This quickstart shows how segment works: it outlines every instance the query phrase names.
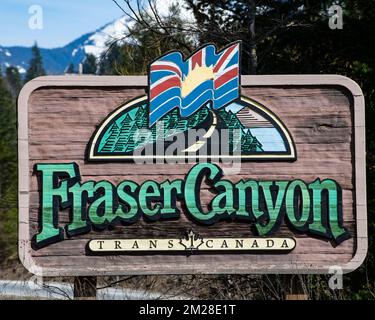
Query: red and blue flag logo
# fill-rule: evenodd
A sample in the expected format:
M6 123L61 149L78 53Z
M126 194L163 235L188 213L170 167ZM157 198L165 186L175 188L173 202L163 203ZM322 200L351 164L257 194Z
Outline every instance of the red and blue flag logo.
M149 127L153 126L157 121L173 109L178 108L182 118L188 117L209 103L214 110L222 108L240 97L240 42L234 42L218 53L216 47L210 44L203 47L198 50L185 60L181 52L177 51L171 52L159 58L150 64L149 75Z

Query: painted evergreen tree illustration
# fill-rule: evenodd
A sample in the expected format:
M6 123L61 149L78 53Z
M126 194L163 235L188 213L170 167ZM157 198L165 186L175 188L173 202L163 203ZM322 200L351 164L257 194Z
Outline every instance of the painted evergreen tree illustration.
M254 151L263 151L262 145L259 141L254 135L253 137L253 144L252 142L253 147L252 147Z
M136 132L138 129L136 121L132 121L131 126L128 132L127 136L128 138L125 144L125 152L132 152L135 148L135 136Z
M261 143L257 140L257 138L253 136L250 132L250 130L247 131L247 132L243 134L241 141L242 147L242 151L245 152L253 152L262 151L262 147Z
M155 123L151 129L151 137L153 142L155 142L157 138L156 139L157 135L157 126Z
M228 118L228 122L227 124L230 129L242 129L244 128L242 124L239 120L235 114L230 111L227 113L229 114Z
M142 130L142 134L139 137L140 141L135 142L134 137L130 140L129 141L132 146L133 144L133 150L141 146L152 142L151 137L151 131L148 136L143 130L149 130L148 124L148 120L147 109L145 106L142 106L137 109L134 119L134 120L136 127L137 130ZM133 133L130 134L135 134L136 132L135 128L133 128L129 130Z
M185 118L180 118L180 119L177 124L176 127L177 131L182 132L186 131L188 127L188 120Z
M188 118L188 122L187 126L190 128L192 128L196 126L197 124L197 118L196 113L194 114Z
M228 136L229 134L228 140L229 138L229 147L232 152L237 150L241 145L241 136L238 136L243 133L242 132L242 131L238 132L233 130L240 130L244 129L242 123L238 120L237 116L233 113L231 111L227 112L224 109L221 114L228 129L229 129Z
M242 137L242 151L247 152L254 151L253 149L252 151L253 138L250 132L248 130Z
M218 114L220 117L225 123L226 125L228 121L228 116L229 116L227 112L223 109L222 109L218 111Z
M204 108L200 110L195 114L196 116L195 121L196 119L196 125L201 122L204 121L208 114L208 109L206 108Z
M139 107L135 115L134 121L135 121L138 128L139 129L146 129L147 127L147 112L145 107L141 106L142 107Z
M120 130L120 129L116 123L115 121L110 128L110 133L104 145L100 151L103 152L112 152L115 144L117 140Z
M163 117L163 124L164 128L163 133L163 137L167 137L170 133L170 129L171 117L169 113Z
M128 113L125 117L124 119L121 123L121 127L119 135L115 145L114 150L116 152L124 152L126 148L126 143L128 139L128 134L132 125L133 120Z
M170 130L171 130L170 134L172 135L176 133L177 131L176 129L178 124L179 118L179 113L177 109L175 109L170 112L171 119L170 120Z

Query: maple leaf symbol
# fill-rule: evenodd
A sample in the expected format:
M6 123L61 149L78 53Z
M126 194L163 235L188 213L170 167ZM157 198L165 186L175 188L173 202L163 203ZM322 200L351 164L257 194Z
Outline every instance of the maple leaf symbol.
M185 250L190 251L198 250L200 245L201 246L204 243L203 238L198 235L191 230L187 234L185 238L180 239L180 244L185 247Z

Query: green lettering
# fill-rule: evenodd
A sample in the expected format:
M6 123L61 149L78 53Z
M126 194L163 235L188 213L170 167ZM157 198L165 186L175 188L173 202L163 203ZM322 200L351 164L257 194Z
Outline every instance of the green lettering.
M307 228L307 224L309 220L310 214L310 195L307 187L305 183L301 180L294 180L289 184L286 195L286 211L288 219L293 226L297 229L303 231ZM297 187L300 191L300 198L298 193L295 192ZM296 212L300 209L301 213L297 216Z
M186 178L184 194L185 201L188 212L192 215L193 218L203 223L210 224L215 223L214 219L216 215L216 211L212 210L208 213L204 213L202 210L200 200L200 193L202 181L205 176L206 176L208 180L212 182L219 179L222 174L221 169L217 166L213 164L209 163L201 163L194 166L189 172Z
M87 214L86 210L87 204L87 198L93 197L94 193L94 181L89 181L83 184L77 183L71 187L70 187L69 191L72 195L71 222L66 229L69 236L78 235L76 234L84 233L90 229L87 223Z
M153 201L158 200L160 201L160 191L159 186L156 182L152 181L145 181L140 188L139 195L139 201L140 207L146 217L152 220L156 220L159 218L161 205L159 204L155 204L153 208L149 208L151 207L150 203Z
M35 243L38 247L43 245L44 242L54 242L63 238L63 228L58 227L58 200L62 205L68 201L68 182L73 183L79 179L79 174L78 167L73 163L61 163L57 164L36 164L36 171L41 174L41 212L40 231L35 238ZM59 182L58 178L63 179L67 179Z
M255 225L258 231L261 236L267 235L273 232L274 230L282 220L282 216L280 212L288 182L284 181L273 182L267 181L259 182L259 186L262 188L265 202L268 215L265 219L266 223L258 222ZM275 203L273 201L271 191L271 186L276 185L278 189L277 195Z
M116 211L116 216L120 218L127 223L132 223L138 220L139 216L139 210L137 200L129 193L135 193L138 187L136 183L129 181L123 181L118 185L117 190L117 194L119 198L119 205ZM128 189L128 192L125 190Z
M341 199L341 190L338 184L334 180L328 179L321 181L317 178L314 182L309 184L309 188L312 190L313 198L313 222L309 226L309 230L315 233L331 236L339 243L349 237L349 233L342 225L342 218L341 203L339 203L339 194ZM322 213L322 207L325 205L328 212L328 224L330 229L329 232L324 225ZM328 201L322 201L322 195L325 191L327 194Z
M176 180L172 182L168 181L163 182L160 186L161 192L162 192L163 206L161 210L161 213L162 217L167 218L175 218L179 217L179 215L180 211L177 209L176 204L176 198L182 195L182 187L183 181L181 180Z
M94 187L94 193L96 198L89 208L89 217L92 223L97 227L102 228L106 226L112 222L112 220L116 218L116 216L113 211L113 207L114 187L110 182L106 181L101 181L96 183Z

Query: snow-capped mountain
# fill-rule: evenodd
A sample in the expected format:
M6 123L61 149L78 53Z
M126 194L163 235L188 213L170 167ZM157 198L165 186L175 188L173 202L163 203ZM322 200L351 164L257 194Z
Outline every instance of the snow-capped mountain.
M128 16L124 16L100 28L93 32L84 35L64 46L59 48L48 49L42 48L40 49L43 60L43 64L45 69L48 74L62 74L72 62L76 70L80 62L82 62L87 54L92 54L98 57L107 50L109 43L117 40L132 41L128 38L124 38L128 33L129 30L133 25L135 21ZM31 48L19 46L3 47L0 42L0 64L1 72L5 71L7 67L14 66L18 68L21 74L25 74L31 57ZM155 8L157 8L158 14L162 17L168 16L171 5L175 4L179 5L181 18L190 24L194 24L195 20L193 13L184 6L177 0L152 0ZM145 8L151 17L154 12L149 8Z
M50 49L40 48L44 66L48 74L60 74L64 72L71 62L77 67L83 60L87 54L92 54L98 57L107 49L110 42L123 39L132 23L128 18L122 17L104 26L93 32L84 35L75 40L63 47ZM19 46L6 47L0 46L0 66L3 73L8 66L16 66L19 70L21 74L25 73L28 67L28 64L31 58L31 48Z
M122 40L127 35L129 28L134 24L129 18L123 17L115 21L106 25L100 29L90 35L83 45L73 50L72 55L75 55L79 50L83 50L87 54L92 54L96 56L96 57L100 57L103 52L107 49L110 42Z

